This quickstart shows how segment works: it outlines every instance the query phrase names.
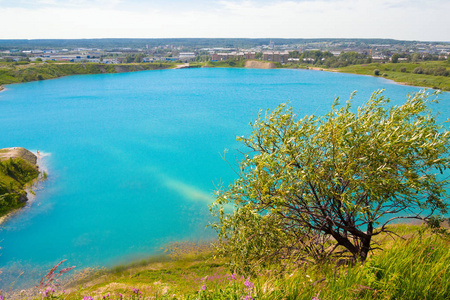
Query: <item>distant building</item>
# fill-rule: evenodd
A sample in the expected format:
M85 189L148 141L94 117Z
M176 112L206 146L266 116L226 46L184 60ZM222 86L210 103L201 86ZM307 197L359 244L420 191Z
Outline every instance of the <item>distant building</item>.
M256 52L230 52L228 53L213 53L212 56L212 61L223 61L233 59L243 58L246 59L255 59L256 57Z
M263 54L263 60L268 61L282 63L282 64L287 63L289 58L289 54L287 51L283 52L277 51L264 51Z
M179 55L179 59L182 60L191 60L195 58L196 58L196 54L193 52L181 52Z
M153 58L148 57L144 57L142 61L146 63L153 62L156 60L156 59L152 57Z

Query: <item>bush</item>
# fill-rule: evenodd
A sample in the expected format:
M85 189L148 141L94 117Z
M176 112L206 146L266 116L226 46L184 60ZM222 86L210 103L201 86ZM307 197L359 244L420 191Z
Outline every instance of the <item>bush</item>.
M381 75L380 74L380 70L379 69L375 69L374 71L374 75L377 76Z
M414 74L423 74L423 68L421 67L416 67L413 71Z
M402 73L406 72L406 67L401 67L400 70L400 72L404 72Z

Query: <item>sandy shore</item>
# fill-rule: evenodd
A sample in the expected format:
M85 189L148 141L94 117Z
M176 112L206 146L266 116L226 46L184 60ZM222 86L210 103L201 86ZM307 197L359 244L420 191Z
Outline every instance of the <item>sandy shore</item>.
M339 72L339 70L335 69L330 69L315 67L308 67L308 69L313 70L322 71L335 72Z
M5 89L1 84L0 87L0 92L4 91Z

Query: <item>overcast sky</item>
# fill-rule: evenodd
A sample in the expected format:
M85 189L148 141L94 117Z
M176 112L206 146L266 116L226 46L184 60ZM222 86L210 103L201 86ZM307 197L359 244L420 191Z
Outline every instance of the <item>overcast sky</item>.
M450 41L450 0L283 0L147 0L0 0L0 39L86 38L174 38L178 37L265 38L390 38L403 40Z

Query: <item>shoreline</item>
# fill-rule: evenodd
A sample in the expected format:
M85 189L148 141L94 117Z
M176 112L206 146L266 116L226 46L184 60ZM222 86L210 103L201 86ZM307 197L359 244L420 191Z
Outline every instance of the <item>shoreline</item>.
M375 78L380 78L391 81L394 85L395 84L406 86L415 87L423 89L432 89L450 93L450 90L443 90L432 88L434 87L416 85L410 82L403 82L394 80L394 79L381 76L377 76L368 74L359 74L352 72L347 72L337 69L331 69L321 68L313 67L315 68L310 67L309 68L304 70L323 71L335 73L350 74L358 76L365 76ZM285 69L289 69L291 68L287 68Z
M426 85L421 85L420 79L416 82L398 81L390 76L376 76L372 74L361 74L355 71L339 69L304 65L286 66L276 66L272 63L274 65L271 69L298 69L318 71L323 71L337 73L341 73L374 77L387 79L396 84L421 88L428 88L446 92L450 92L450 86L444 86L441 90L437 85L441 84L438 82L432 82ZM110 66L108 66L93 64L94 68L98 68L101 72L89 72L86 68L86 72L80 73L64 74L51 78L45 78L41 80L46 80L62 78L67 76L78 75L114 74L121 73L137 72L151 70L163 70L196 68L189 65L189 63L183 64L176 64L169 66L159 67L146 69L145 66L152 64L147 64L131 63L133 64L113 65L114 70L113 72L107 71L105 68ZM262 61L248 60L243 68L252 68L249 62L263 63L267 63L269 62ZM236 68L235 66L227 65L223 65L219 66L207 66L210 68L218 67L223 68ZM37 80L32 80L8 83L9 84L17 84L36 81L40 81L36 79ZM5 84L0 83L0 92L1 92L6 90ZM67 65L65 64L49 64L54 66L63 65ZM77 66L77 64L68 64L71 66Z

